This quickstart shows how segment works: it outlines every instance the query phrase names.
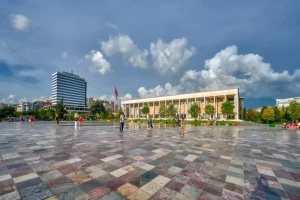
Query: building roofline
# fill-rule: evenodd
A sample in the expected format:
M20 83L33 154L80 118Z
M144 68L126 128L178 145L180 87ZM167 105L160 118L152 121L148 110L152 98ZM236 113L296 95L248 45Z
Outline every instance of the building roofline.
M153 99L166 97L170 97L172 96L177 97L177 96L179 97L185 95L199 94L202 93L208 93L212 92L225 91L237 89L239 94L239 88L227 88L229 89L214 90L208 91L198 92L192 93L188 93L173 95L169 95L161 96L153 97L138 99L124 100L120 102L123 103L121 102L132 101L139 101Z

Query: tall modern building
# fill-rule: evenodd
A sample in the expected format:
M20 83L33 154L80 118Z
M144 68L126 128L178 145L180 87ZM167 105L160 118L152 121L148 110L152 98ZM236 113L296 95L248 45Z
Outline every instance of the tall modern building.
M54 106L62 99L64 100L64 104L67 108L67 110L83 110L79 108L83 108L86 107L87 89L87 84L84 78L82 78L79 76L72 73L66 72L55 72L52 76L52 105L55 105ZM74 109L77 108L79 109Z

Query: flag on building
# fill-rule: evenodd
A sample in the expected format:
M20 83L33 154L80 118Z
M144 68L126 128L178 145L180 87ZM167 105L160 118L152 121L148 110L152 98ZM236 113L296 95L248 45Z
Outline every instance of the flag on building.
M116 86L115 87L115 95L117 101L118 99L118 92Z

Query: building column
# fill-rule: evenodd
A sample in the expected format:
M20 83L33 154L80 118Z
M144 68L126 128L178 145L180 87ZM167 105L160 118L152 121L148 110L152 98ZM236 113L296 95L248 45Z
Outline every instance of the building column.
M128 105L129 109L128 110L128 118L131 118L130 114L130 110L131 108L129 103Z
M159 100L159 109L160 111L161 102ZM159 119L160 117L160 113L158 111Z
M215 111L214 118L216 118L216 114L217 110L216 105L216 99L214 95L214 103Z
M150 110L149 103L148 101L148 105L149 111L148 116L150 115ZM148 118L148 117L147 117L147 118Z
M185 110L186 119L187 119L188 109L188 97L186 100L186 105L184 110Z
M138 102L138 113L137 111L138 115L137 113L139 119L140 109L140 104Z
M179 105L178 109L179 119L181 115L181 102L179 98Z
M236 112L235 120L236 119L237 121L239 118L240 111L239 113L240 109L239 108L239 96L236 94L234 97L234 104Z
M155 104L153 100L153 120L155 117Z

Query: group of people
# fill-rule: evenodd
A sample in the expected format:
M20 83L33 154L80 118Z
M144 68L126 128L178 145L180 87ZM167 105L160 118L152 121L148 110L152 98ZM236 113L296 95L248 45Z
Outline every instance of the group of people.
M298 121L294 121L294 123L292 120L291 122L285 123L282 128L287 128L287 126L296 126L297 129L300 129L300 125Z

